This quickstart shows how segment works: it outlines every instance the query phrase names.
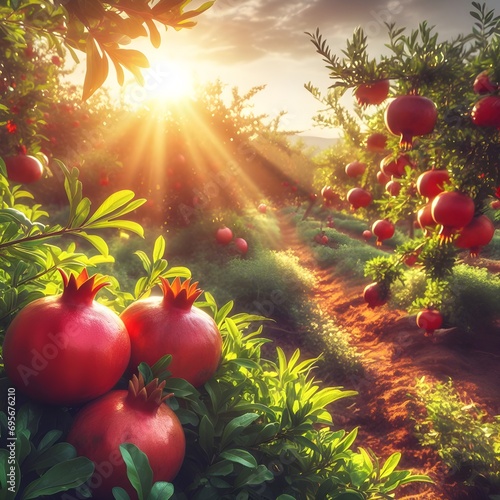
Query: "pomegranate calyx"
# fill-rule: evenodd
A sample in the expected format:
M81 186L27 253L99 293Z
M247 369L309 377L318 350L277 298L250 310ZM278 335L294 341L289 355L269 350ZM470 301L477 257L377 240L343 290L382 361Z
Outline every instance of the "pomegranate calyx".
M85 268L77 275L73 274L73 273L68 276L65 271L60 268L57 269L61 275L63 281L64 287L62 298L64 301L82 304L91 304L99 290L104 287L110 284L106 277L102 275L98 276L97 274L89 277L87 269Z
M164 296L164 304L186 310L190 310L195 301L204 291L198 288L198 282L191 283L191 279L187 279L181 283L180 278L176 277L171 284L165 278L161 277L161 286Z
M171 397L173 393L163 395L163 390L166 384L165 380L160 383L158 378L154 379L146 385L143 376L140 372L138 376L134 374L129 382L128 390L127 401L143 409L155 410L166 400Z

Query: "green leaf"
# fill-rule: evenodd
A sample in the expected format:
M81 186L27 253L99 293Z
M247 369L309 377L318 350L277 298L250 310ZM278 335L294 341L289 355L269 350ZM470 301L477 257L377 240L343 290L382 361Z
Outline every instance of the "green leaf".
M133 199L135 195L134 191L128 190L121 190L112 194L106 199L102 203L96 210L92 216L88 220L86 224L87 226L94 222L96 222L112 215Z
M155 241L153 251L153 261L158 261L163 258L165 251L166 244L165 243L165 239L160 235Z
M161 42L161 36L153 20L149 19L146 19L146 24L148 27L150 35L150 39L153 46L153 47L157 48L160 46Z
M401 457L401 453L397 452L391 455L386 461L383 466L380 472L380 478L384 478L390 475L395 469L400 461Z
M244 466L245 467L252 468L257 467L257 462L255 458L252 454L245 450L241 449L231 449L221 452L220 456L232 462L234 462Z
M236 417L229 422L224 429L221 440L220 446L223 448L228 445L233 438L240 434L247 427L259 418L259 414L255 413L247 413Z
M138 494L139 500L145 500L151 489L153 481L153 474L147 456L135 445L131 443L122 443L119 448L127 468L127 477L129 478L130 482Z
M40 453L38 456L31 454L27 458L23 464L23 471L30 472L28 471L36 470L39 474L44 471L57 464L72 459L76 457L76 450L71 444L64 442L56 444Z
M227 460L223 460L215 463L210 466L207 470L207 475L212 476L226 476L230 475L233 471L234 467L233 463Z
M89 234L84 232L77 232L74 234L84 239L93 245L100 253L102 255L106 257L109 255L109 249L107 244L103 238L99 236L93 234Z
M115 500L130 500L130 496L128 494L123 488L119 487L113 487L112 490L113 496Z
M265 465L260 465L254 469L246 470L239 474L235 481L235 487L238 488L242 487L246 485L257 485L261 484L266 481L270 481L275 477L272 473Z
M70 222L70 227L73 228L80 227L85 221L90 213L91 203L89 199L85 197L85 198L81 199L76 208L75 213L73 218Z
M74 488L78 487L90 478L94 471L94 464L87 457L78 457L53 466L39 478L31 482L25 489L21 500L27 500L39 498L41 496L47 496Z
M171 483L158 481L154 484L146 500L168 500L173 496L174 492L174 487Z
M38 451L42 451L50 447L58 441L62 434L62 431L56 429L47 432L38 445L37 449Z
M83 87L82 98L85 101L97 90L102 86L108 75L109 70L107 57L104 52L101 56L95 40L90 34L87 34L86 47L86 53L87 57L85 78Z
M5 222L15 222L22 225L26 226L30 228L34 225L31 220L27 218L25 214L13 208L6 208L0 210L0 223Z

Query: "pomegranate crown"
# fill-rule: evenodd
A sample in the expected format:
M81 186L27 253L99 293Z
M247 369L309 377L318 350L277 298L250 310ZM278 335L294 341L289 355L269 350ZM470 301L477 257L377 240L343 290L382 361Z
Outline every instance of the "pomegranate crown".
M156 409L167 399L173 395L173 393L169 394L163 394L163 390L166 384L165 380L160 383L157 377L147 384L146 384L143 376L140 372L138 376L134 374L129 382L128 389L128 399L135 404L137 404L142 408L148 408L152 410Z
M187 279L181 283L180 278L176 277L171 284L164 278L160 276L161 282L161 286L164 296L164 302L169 305L188 310L191 308L194 302L204 291L198 288L198 282L191 283L191 279Z
M69 277L62 269L58 268L58 270L63 280L64 288L62 298L71 302L91 304L94 299L98 291L102 288L110 284L106 276L100 275L94 275L89 277L87 269L85 268L77 275L72 273Z

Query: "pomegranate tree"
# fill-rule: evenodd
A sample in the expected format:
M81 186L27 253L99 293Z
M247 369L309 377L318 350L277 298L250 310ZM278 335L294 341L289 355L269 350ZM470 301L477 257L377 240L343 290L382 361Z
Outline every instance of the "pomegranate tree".
M128 390L115 390L90 403L78 412L66 440L75 447L78 455L85 456L94 462L96 469L93 478L89 481L92 488L92 498L107 500L113 497L112 491L113 487L121 487L129 494L130 498L138 498L128 479L126 466L120 455L119 446L124 443L132 443L147 455L153 474L153 482L162 481L173 481L180 469L184 460L186 444L183 427L174 412L164 401L170 396L162 394L165 382L158 383L158 378L146 385L141 373L130 380Z

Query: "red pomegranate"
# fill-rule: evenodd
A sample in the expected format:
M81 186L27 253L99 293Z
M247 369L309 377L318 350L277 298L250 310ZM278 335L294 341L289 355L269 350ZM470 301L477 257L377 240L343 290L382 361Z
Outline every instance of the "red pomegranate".
M401 183L398 182L394 180L392 180L387 183L385 187L387 192L392 196L394 197L398 196L401 190Z
M362 234L363 238L367 241L372 238L373 235L371 231L367 229L368 230L364 230Z
M377 237L376 243L379 247L381 245L383 240L390 239L394 235L395 229L394 225L390 221L386 219L382 219L374 222L371 229L373 234Z
M471 117L474 124L481 127L500 127L500 97L496 95L490 95L480 99L474 106L471 113Z
M362 162L356 160L356 161L350 163L345 167L345 171L348 176L352 178L360 176L365 172L366 168L366 164Z
M425 97L411 94L397 97L389 104L385 111L385 123L388 129L392 134L401 136L400 143L400 147L404 150L411 149L414 136L419 136L428 134L433 131L437 118L437 110L433 101Z
M351 204L353 209L357 209L363 207L367 207L372 201L372 195L367 191L361 188L352 188L347 194L347 201Z
M496 199L498 200L494 200L490 203L490 207L495 210L499 210L500 208L500 200Z
M383 158L380 163L380 169L384 174L390 178L391 176L400 178L404 175L406 166L414 167L413 166L409 158L406 154L400 155L396 158L392 154Z
M471 256L476 257L479 253L480 249L491 241L494 235L495 231L494 225L486 215L480 215L473 218L471 222L460 230L460 232L454 243L458 248L469 249Z
M431 214L434 221L442 226L439 235L444 241L449 241L453 232L464 227L470 223L474 215L475 209L474 201L466 194L456 191L443 192L437 195L432 202L431 207Z
M376 176L377 178L378 183L385 186L391 179L391 177L386 175L384 172L380 171L378 171Z
M354 93L357 101L360 106L372 105L376 105L380 104L387 98L389 90L389 80L386 79L359 85L356 89Z
M498 89L498 85L492 83L489 77L487 69L477 75L473 84L473 89L475 93L480 94L486 94L494 92Z
M225 226L223 226L216 231L216 240L219 244L223 245L227 245L232 241L233 235L232 231L228 228Z
M325 186L321 189L321 193L322 197L326 200L333 201L337 196L332 187L330 186Z
M371 152L380 153L386 152L387 135L379 132L375 132L368 136L366 143L366 149Z
M43 176L43 167L40 161L33 156L28 155L24 152L21 152L15 156L5 158L4 160L7 172L8 179L14 182L26 184L38 181Z
M388 300L389 296L389 290L382 284L377 282L373 282L365 287L363 293L363 297L369 308L374 308L386 304Z
M128 498L137 499L138 497L127 476L127 469L120 453L120 444L132 443L147 455L152 471L152 482L173 480L182 466L186 447L184 431L180 421L171 408L164 402L168 395L163 395L164 382L158 383L158 378L146 385L141 373L138 378L135 374L130 381L128 390L113 390L88 404L77 413L66 440L75 447L78 455L87 457L95 463L95 470L89 485L92 490L92 498L107 500L114 497L112 488L118 486L124 488L129 494Z
M419 194L428 198L431 199L435 198L438 194L444 191L444 185L451 179L447 170L442 170L432 169L423 173L418 177L416 186Z
M258 205L258 211L261 213L265 214L267 211L267 205L263 203L262 203Z
M421 311L417 314L416 321L418 327L424 329L427 337L433 334L435 330L441 327L443 320L441 313L434 309L430 309L428 308Z
M437 224L432 217L431 208L431 204L429 203L417 211L417 220L418 224L423 231L426 236L430 233L429 229L434 229L437 225Z
M235 238L234 243L237 250L237 251L243 255L247 254L248 248L248 244L246 240L242 238Z

